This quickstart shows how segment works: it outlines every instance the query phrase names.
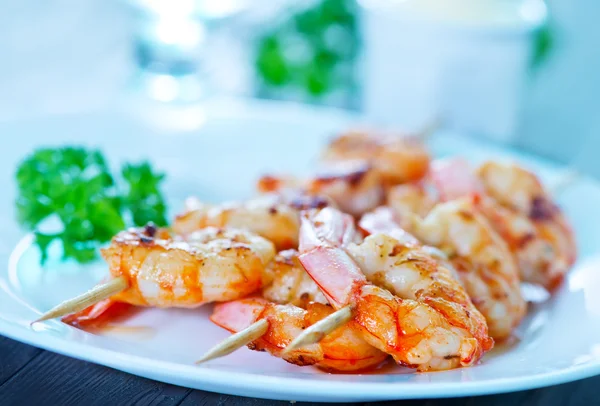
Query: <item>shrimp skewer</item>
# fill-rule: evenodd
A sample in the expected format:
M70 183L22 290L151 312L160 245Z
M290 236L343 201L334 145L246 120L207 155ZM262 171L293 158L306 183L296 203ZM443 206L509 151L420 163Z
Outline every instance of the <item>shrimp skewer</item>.
M272 243L256 235L242 230L207 228L191 235L186 241L171 237L166 233L151 226L140 229L131 229L120 233L114 237L109 248L103 250L102 255L108 263L112 278L125 280L124 288L118 292L111 291L108 300L95 309L85 309L81 315L83 320L88 320L91 313L98 317L100 309L108 309L111 303L121 302L137 306L194 308L209 302L233 300L251 294L263 286L266 266L276 254ZM53 309L39 319L47 319L49 313L53 318L72 313L78 309L59 305L61 311L57 312ZM94 296L86 303L89 307L103 298ZM78 317L70 317L69 321L78 322Z
M362 338L362 334L352 325L341 326L318 343L289 351L284 351L292 341L308 327L317 323L333 312L332 307L320 303L312 302L304 309L291 305L281 305L259 298L247 298L216 305L211 320L222 327L233 332L246 329L248 325L255 326L266 322L266 332L248 344L251 349L268 352L273 355L281 358L290 363L302 366L311 365L330 371L352 371L363 370L377 366L389 356L382 352L370 345Z
M450 271L442 267L427 254L402 244L398 240L383 234L370 236L361 244L349 244L346 249L341 247L340 241L348 240L347 235L351 233L352 219L329 207L318 212L312 211L303 216L300 243L300 260L309 274L321 288L335 310L351 306L354 316L351 323L358 327L366 341L378 349L391 355L400 364L416 368L421 371L446 369L471 365L493 346L493 340L487 335L487 326L483 317L473 305L459 283L452 278ZM370 280L380 278L380 283L389 289L377 287ZM396 290L398 296L393 295L388 289Z
M404 207L399 215L387 208L380 208L378 212L373 212L360 221L361 227L367 231L376 232L380 224L388 219L387 228L400 228L396 221L400 220L401 224L425 243L434 246L447 254L451 267L462 282L476 307L482 312L487 321L491 336L497 339L504 339L511 335L526 313L526 303L521 294L520 287L519 270L512 254L506 243L492 227L478 209L477 199L466 197L435 205L419 213L427 212L424 219ZM422 189L402 187L405 197L423 196L426 192ZM374 219L383 215L387 216L378 222ZM411 206L411 198L406 205Z
M329 197L343 211L357 216L378 206L384 199L384 188L380 174L365 160L348 160L328 163L321 166L313 178L301 179L288 176L279 176L267 175L258 180L257 189L262 193L287 193L291 191L299 191L310 196L320 195Z
M176 234L184 236L191 234L206 227L233 228L246 230L257 234L273 242L278 250L297 248L300 222L299 217L300 210L307 208L322 208L332 203L322 196L307 196L296 194L289 196L285 196L274 194L267 194L260 197L242 202L231 202L218 205L207 204L194 197L186 199L184 212L177 215L173 223L173 229Z
M476 203L477 208L506 242L517 259L521 277L525 281L541 285L550 290L559 285L576 258L576 247L572 231L560 210L551 201L550 197L534 174L517 166L490 162L485 163L474 173L467 162L461 159L454 159L436 162L432 165L430 177L424 182L401 185L391 189L388 194L388 203L395 211L402 227L410 227L409 223L404 222L411 217L406 215L412 213L425 217L436 203L466 196L478 196ZM568 173L565 179L572 180L572 173Z
M351 160L365 160L373 165L375 171L380 175L382 182L386 185L394 185L418 180L424 176L428 170L430 158L422 143L422 137L407 136L359 131L350 131L333 139L322 154L321 159L326 162L335 162Z
M506 217L515 217L520 214L522 224L526 218L529 224L521 229L513 221L508 223L508 227L503 228L504 220L501 215L496 223L498 228L509 242L516 250L526 280L530 282L540 284L551 290L562 283L565 274L575 261L577 253L576 244L572 230L558 206L553 203L551 198L535 175L528 171L515 165L492 162L486 162L478 168L477 175L486 193L502 207ZM572 173L567 175L567 179L572 179Z
M327 301L318 287L307 274L298 260L298 253L294 250L287 250L279 253L269 264L266 270L264 286L262 290L262 298L275 304L287 304L306 309L309 303L314 302L326 304ZM253 323L240 323L231 319L233 314L226 312L217 313L218 306L214 314L216 324L223 326L231 325L236 326L227 329L236 333L210 349L195 363L198 364L227 355L244 346L249 345L266 333L269 326L265 319L259 319ZM240 301L237 306L241 309L252 308L248 303Z
M422 220L416 220L411 230L426 243L438 247L448 255L472 301L485 317L489 327L490 335L496 339L503 339L509 337L525 315L526 311L526 303L521 294L519 271L513 256L505 242L477 210L473 199L467 197L436 205L432 211Z
M309 194L318 194L330 197L342 211L358 216L379 206L383 201L386 188L392 185L418 180L425 175L429 167L430 158L419 137L397 136L389 134L360 132L355 131L343 134L332 141L326 148L321 157L321 167L313 178L301 179L289 176L265 176L258 181L258 189L262 192L279 192L287 190L301 190Z
M349 132L333 140L325 150L321 158L321 167L313 178L301 179L289 176L265 176L258 181L258 190L262 192L281 192L287 190L301 190L306 193L324 195L330 197L342 211L358 216L380 205L383 201L385 189L389 186L410 181L415 181L423 177L428 170L430 159L429 155L417 137L402 137L385 134L370 134L363 132Z
M360 370L377 365L388 356L366 343L351 325L340 327L339 322L334 328L326 332L327 338L320 337L320 344L292 350L288 344L302 332L306 331L327 321L333 311L317 286L303 269L297 258L297 252L290 250L279 254L269 267L273 275L270 284L263 288L262 298L254 298L242 299L216 305L211 320L221 327L236 333L205 353L197 364L226 355L245 345L252 349L265 350L289 362L301 365L315 365L323 369L343 371Z

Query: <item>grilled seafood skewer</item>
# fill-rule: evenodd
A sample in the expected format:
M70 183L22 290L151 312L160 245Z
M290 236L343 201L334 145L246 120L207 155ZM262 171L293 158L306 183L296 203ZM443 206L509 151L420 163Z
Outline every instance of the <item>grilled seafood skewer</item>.
M172 228L177 235L186 236L207 227L243 229L257 234L273 242L278 250L297 248L300 223L300 211L309 208L320 208L334 204L331 200L323 196L317 195L305 195L294 192L286 194L269 193L258 197L241 202L229 202L216 205L205 203L194 197L188 198L185 203L184 211L175 217Z
M80 315L82 321L88 321L91 314L94 318L118 301L138 306L167 307L197 307L206 303L231 300L249 295L262 287L266 266L275 255L273 244L264 238L243 230L206 228L193 234L185 241L171 236L163 230L158 230L151 225L141 229L131 229L120 233L113 238L110 246L101 253L108 263L111 276L118 280L124 279L125 283L120 282L121 291L98 287L77 299L78 306L61 305L41 316L40 320L65 316L81 309L82 304L87 305ZM67 320L75 323L80 319L76 316ZM97 290L105 291L106 295L98 296ZM112 286L116 282L107 282Z
M467 162L461 159L452 159L436 162L432 166L430 176L421 182L396 186L388 192L388 205L394 209L396 217L402 227L410 227L410 215L415 214L424 218L436 203L467 196L476 196L477 210L483 214L495 230L507 243L516 258L523 281L541 285L550 291L560 284L565 274L575 260L576 250L573 233L560 210L551 200L551 193L544 190L540 182L534 174L515 165L490 162L484 163L476 172L472 170ZM568 171L562 179L557 182L557 187L562 189L575 178L573 171Z
M224 356L246 345L251 349L264 350L291 363L302 365L315 365L323 369L341 371L353 371L374 367L383 361L388 356L374 348L363 340L352 324L341 326L339 321L334 329L328 329L320 335L319 343L310 346L304 345L299 348L292 348L290 343L299 335L330 320L333 310L317 286L308 275L297 260L297 252L290 250L279 254L269 267L274 276L272 282L262 290L262 296L236 300L216 305L211 320L216 324L235 333L206 352L196 364Z
M416 368L420 371L447 369L471 365L493 346L493 340L488 334L484 318L474 306L458 281L453 278L450 271L441 266L427 254L384 234L368 236L362 244L349 244L345 249L341 243L351 239L353 219L332 208L326 208L319 211L311 211L303 215L300 242L300 260L309 274L321 288L335 310L347 307L354 308L352 324L357 325L365 340L376 348L391 355L400 364ZM370 282L371 278L378 279L382 288ZM376 272L383 267L387 272Z

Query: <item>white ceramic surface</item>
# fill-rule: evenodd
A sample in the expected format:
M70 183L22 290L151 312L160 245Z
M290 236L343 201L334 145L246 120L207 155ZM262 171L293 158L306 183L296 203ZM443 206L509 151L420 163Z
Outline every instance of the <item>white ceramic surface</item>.
M357 118L338 112L263 103L228 104L208 110L206 125L197 131L179 134L153 130L143 123L118 113L104 113L57 117L0 125L6 145L0 150L0 184L4 192L0 204L0 278L0 334L53 351L154 379L198 389L255 397L304 401L351 401L459 396L497 393L545 386L582 378L600 373L600 240L596 236L600 221L596 213L600 203L600 186L585 177L562 193L559 200L572 220L579 240L580 258L564 286L552 300L536 305L519 330L517 342L510 346L499 346L474 367L444 372L417 374L405 369L387 367L376 373L360 375L330 375L309 367L302 368L287 364L266 354L243 350L200 367L193 366L193 361L216 342L226 337L227 333L207 321L211 306L196 310L142 310L122 325L95 336L55 321L30 326L30 322L42 311L94 284L106 271L102 263L85 268L52 260L47 269L39 269L38 255L14 221L14 169L17 161L39 144L81 143L103 147L113 163L126 159L149 157L169 174L166 188L175 211L179 208L185 195L194 194L209 200L242 198L251 194L253 180L262 172L270 170L300 172L310 167L316 152L327 136L356 122ZM557 167L542 161L465 139L452 134L439 134L430 141L437 156L461 153L474 161L502 157L515 158L540 171L545 181L551 182L559 176Z

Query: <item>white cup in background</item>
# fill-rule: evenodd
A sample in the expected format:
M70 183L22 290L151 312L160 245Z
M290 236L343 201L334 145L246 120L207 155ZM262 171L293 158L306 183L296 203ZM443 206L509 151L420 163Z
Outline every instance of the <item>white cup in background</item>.
M363 53L361 57L363 109L368 118L381 124L401 127L407 130L418 130L440 120L444 126L502 141L510 141L514 135L519 115L521 100L529 68L535 31L545 22L546 8L542 0L405 0L401 1L361 0L361 15L363 38Z

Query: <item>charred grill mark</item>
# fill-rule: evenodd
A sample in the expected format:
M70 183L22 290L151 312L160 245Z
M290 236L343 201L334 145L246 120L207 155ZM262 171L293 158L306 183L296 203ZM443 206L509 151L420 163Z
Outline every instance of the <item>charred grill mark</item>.
M528 233L524 235L517 241L517 244L518 248L523 249L524 247L535 239L535 235L531 233Z
M552 203L546 198L542 196L538 196L532 199L531 205L531 209L529 215L530 218L535 221L544 221L551 220L554 216L557 210L556 206Z
M474 219L474 214L468 211L462 210L458 212L458 213L463 219L468 221Z
M147 235L140 234L140 236L139 238L141 243L145 245L151 245L154 241L155 240L151 237L145 236Z
M147 236L152 238L156 235L157 229L156 225L152 222L148 222L150 223L147 223L143 230L143 233Z
M315 361L308 357L305 356L301 354L288 360L285 360L293 364L301 366L306 366L313 365Z

